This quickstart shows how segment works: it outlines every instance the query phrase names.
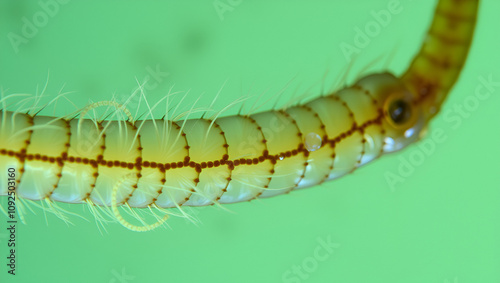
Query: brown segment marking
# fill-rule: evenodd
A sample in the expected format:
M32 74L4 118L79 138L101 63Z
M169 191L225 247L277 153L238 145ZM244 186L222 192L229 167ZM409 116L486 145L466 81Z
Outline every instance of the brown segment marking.
M186 133L182 130L182 127L178 125L176 121L171 121L171 123L177 127L177 128L181 133L181 135L184 139L186 146L183 148L186 150L186 154L185 158L187 157L189 161L190 157L189 154L189 150L190 146L189 145L186 137ZM183 161L173 162L169 164L167 163L166 162L165 167L168 171L169 169L166 168L176 169L177 168L183 168L184 163L184 159ZM189 195L180 203L177 204L181 206L187 202L191 197L195 189L190 189ZM195 185L197 184L196 180L198 179L199 181L199 175L200 177L201 170L196 170L197 174L197 175L194 179Z
M294 156L300 153L306 154L307 151L301 142L298 147L275 155L270 155L266 150L261 157L255 158L256 162L249 162L245 161L245 164L240 164L240 159L228 160L227 153L219 160L212 161L213 167L217 167L221 165L235 166L242 165L252 165L257 164L269 159L276 163L281 155L285 158ZM383 115L378 115L376 118L369 120L361 125L362 126L355 125L349 130L338 135L337 137L333 138L326 137L324 142L335 145L355 132L358 131L362 132L367 126L374 124L379 124ZM102 159L102 154L96 160L88 159L84 163L84 159L80 159L70 156L63 158L62 162L67 162L86 164L90 166L97 167L100 165L105 165L109 164L109 167L122 167L123 161L117 166L114 165L114 161ZM0 155L15 156L21 160L24 158L32 158L39 159L44 162L51 163L55 163L57 158L38 154L33 155L33 154L28 155L24 153L12 151L13 150L0 149ZM199 167L201 170L201 163L191 162L189 162L191 167ZM134 169L137 163L126 163L127 165L127 169ZM170 164L178 164L180 163L184 164L184 162L180 161L178 162L173 162ZM144 163L150 161L142 161L140 166L144 166ZM163 169L166 170L177 169L175 168ZM171 163L167 163L165 165L167 166ZM97 166L93 166L93 164L97 164Z
M433 65L437 67L445 70L448 69L459 69L463 66L459 64L452 64L446 57L442 58L438 58L436 57L432 54L422 50L421 55L422 56Z
M357 161L356 166L350 171L353 172L358 167L361 162L363 157L365 153L366 145L366 141L365 137L364 128L360 128L359 131L361 135L362 139L361 138L362 148L360 155ZM344 100L344 102L343 104L347 107L350 112L350 117L351 115L353 122L354 120L354 124L353 126L357 124L356 117L354 113L350 108ZM362 92L363 94L365 93L363 92Z
M159 197L163 192L163 188L165 187L166 179L166 172L164 164L157 164L156 162L142 161L142 166L147 167L154 168L158 168L161 174L162 173L163 174L163 178L159 181L162 183L158 191L157 192L157 196L152 199L152 203L150 205L154 203L155 204ZM170 121L164 121L164 123L170 123ZM165 126L168 127L168 124ZM177 125L176 125L177 127L179 126Z
M99 165L103 160L104 152L106 148L106 134L102 131L104 131L104 127L102 125L102 121L95 121L99 131L102 135L103 145L100 147L101 151L100 155L98 155L96 160L90 160L90 162L89 162L94 169L95 167L95 171L93 175L94 179L93 183L90 185L91 189L90 190L87 194L83 201L87 201L88 200L96 185L98 176L99 176Z
M235 166L249 166L258 164L268 160L273 164L279 161L279 154L273 155L265 150L262 155L252 160L252 162L247 162L240 164L239 160L229 160L228 153L224 154L220 160L212 160L213 167L227 166L231 172ZM72 156L62 156L62 160L58 161L63 163L68 162L85 164L97 169L94 174L95 180L91 185L92 189L86 196L89 197L96 183L98 176L98 166L106 165L110 162L110 167L114 167L114 161L103 160L103 154L106 147L106 136L103 132L102 137L105 145L101 147L102 152L96 159L80 160ZM383 117L383 113L379 113L378 117L368 120L359 126L354 122L351 128L335 137L329 137L325 135L324 140L324 144L330 144L333 148L340 142L358 131L363 132L365 128L374 125L380 124ZM39 154L33 154L27 155L25 149L18 152L10 150L0 149L0 155L13 156L24 162L25 159L32 158L45 162L52 163L56 162L56 157ZM284 159L300 154L308 155L308 151L301 142L296 148L284 151L282 155ZM201 163L189 161L189 166L196 168L198 173L202 171ZM170 163L166 163L157 165L158 170L163 171L176 169L166 166ZM136 167L136 163L125 162L127 165L127 169L131 170ZM143 160L139 164L142 166L148 161L150 165L154 162ZM99 129L103 130L102 124L97 122ZM221 129L221 135L225 136ZM120 167L122 167L122 161L120 161ZM184 160L180 163L185 164ZM229 177L228 182L232 179ZM185 149L188 151L188 147ZM178 162L172 162L176 164Z
M225 152L225 156L228 156L228 149L229 145L227 144L227 140L224 132L216 122L216 120L211 121L211 122L216 129L217 127L220 131L221 136L222 135L224 140L224 144L221 146L224 148ZM225 186L221 191L220 195L218 195L213 203L214 204L216 203L215 202L219 201L225 192L227 192L227 189L231 180L232 174L232 170L229 170L229 175L226 179L227 181ZM210 161L207 163L213 163L213 167L219 167L221 162L219 160L215 160L214 162Z
M158 189L156 197L155 197L152 199L152 203L149 205L155 204L156 206L156 202L161 194L163 193L163 188L165 187L166 179L166 171L164 168L163 164L158 164L155 162L143 161L143 166L153 168L158 168L159 172L163 174L163 178L160 180L161 184L160 188ZM165 121L165 123L168 123L168 121ZM162 165L161 167L159 166Z
M262 138L261 142L264 144L265 150L266 151L268 150L267 143L267 139L266 141L265 136L262 130L262 128L254 119L249 116L242 116L242 117L247 119L250 120L251 123L256 125L256 129L261 133L262 137ZM234 165L237 166L241 164L245 166L246 162L240 162L240 160L234 160ZM248 201L250 201L259 197L263 192L264 191L259 191L254 197L249 199ZM269 177L266 185L264 185L264 188L267 188L269 185L271 181L272 177ZM251 165L254 163L252 162L247 165ZM272 169L274 169L274 164L271 166L273 166Z
M330 141L330 145L333 149L335 147L337 143L344 139L345 139L350 136L356 131L360 131L363 136L363 134L364 128L359 128L354 116L354 114L346 102L336 95L332 94L333 95L327 96L327 97L339 103L348 111L350 119L352 120L351 129L344 133L342 133L337 137L334 140ZM335 153L332 157L333 161L331 166L330 167L330 171L334 170L335 158ZM320 184L326 181L330 174L326 174L323 179L318 182L318 184ZM362 143L362 152L364 152L364 143ZM357 168L355 167L352 169L354 170Z
M304 155L304 161L303 166L304 168L301 175L298 180L293 187L291 187L283 194L286 194L290 192L296 188L303 179L305 176L306 171L308 163L307 162L307 156ZM301 131L295 119L288 113L286 111L280 110L279 112L283 114L286 117L293 123L297 130L299 138L302 140L302 137L305 135ZM286 157L290 157L293 155L297 155L295 154L297 153L293 154L293 151L286 151Z
M27 150L31 143L31 140L33 131L32 129L28 131L28 137L26 141L25 139L25 145L23 149L21 149L19 153L16 153L16 156L19 160L21 164L19 171L20 176L19 177L16 181L19 185L23 176L24 175L27 156L26 154ZM28 120L29 125L28 128L34 126L34 116L28 115L26 115ZM5 155L6 155L7 151L5 149L0 151L0 154ZM16 186L15 188L16 192L19 186ZM14 156L14 152L13 155L11 156Z
M372 104L376 105L377 113L378 116L383 116L383 110L382 105L369 90L366 89L359 85L355 85L352 87L361 91L366 95L372 99ZM381 135L385 135L385 130L380 120L379 123L374 123L374 124L379 126ZM382 141L382 145L379 152L378 156L376 158L380 157L383 153L383 149L385 144L385 140L383 138Z
M472 16L468 17L463 15L451 13L449 10L440 9L436 9L435 14L447 19L448 20L455 23L456 24L459 22L469 22L475 20L475 16Z
M314 117L320 122L320 128L323 130L324 136L320 138L322 139L320 148L324 147L327 144L329 144L332 151L332 154L329 156L332 160L332 164L328 170L332 170L335 157L335 143L331 143L329 140L325 130L326 128L325 124L323 122L316 111L309 106L305 105L301 105L301 107L312 113L313 113ZM304 168L306 169L309 163L308 162L304 162ZM308 154L303 156L307 159L309 153L306 148L305 150L306 150ZM295 155L294 153L299 150L297 149L296 149L292 151L292 154ZM326 175L325 180L327 177Z
M139 181L142 176L142 151L143 149L141 145L141 136L137 131L139 130L138 129L131 121L127 120L126 123L130 125L132 128L137 134L137 139L138 145L137 150L138 148L139 155L136 159L136 161L134 165L134 167L137 171L136 178L137 176L137 178L136 182L132 185L132 190L129 195L124 198L123 202L124 204L129 202L127 201L132 197L138 186ZM121 161L123 162L117 161L113 164L117 167L128 168L128 166L127 162Z
M470 42L469 38L465 40L460 38L454 38L447 35L434 30L432 30L427 34L438 39L439 43L442 44L454 46L457 45L468 45Z
M65 148L63 152L62 151L61 156L55 158L59 167L59 173L56 175L57 177L56 183L54 185L52 190L48 193L47 197L51 197L51 196L58 187L60 181L62 177L63 169L65 164L63 161L63 156L67 156L70 146L71 132L70 121L65 119L60 119L66 124L65 128L67 131L66 136L67 134L67 141L65 144Z

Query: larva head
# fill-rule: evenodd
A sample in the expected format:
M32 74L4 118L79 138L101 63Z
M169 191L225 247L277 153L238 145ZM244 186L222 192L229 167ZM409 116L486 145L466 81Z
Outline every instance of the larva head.
M363 89L368 90L376 101L378 108L379 122L383 129L382 137L384 142L383 152L393 152L401 149L418 140L425 133L426 121L420 104L415 103L415 95L406 88L399 79L388 73L370 75L358 81L356 85Z

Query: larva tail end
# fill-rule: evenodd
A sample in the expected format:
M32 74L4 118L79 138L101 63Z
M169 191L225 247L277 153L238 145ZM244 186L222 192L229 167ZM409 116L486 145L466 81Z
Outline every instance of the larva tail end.
M401 78L406 87L416 95L416 103L422 104L422 108L426 111L425 115L428 120L437 114L444 100L458 78L461 70L465 63L472 40L476 22L479 0L440 0L437 5L432 23L425 40L419 52L412 62L410 66Z

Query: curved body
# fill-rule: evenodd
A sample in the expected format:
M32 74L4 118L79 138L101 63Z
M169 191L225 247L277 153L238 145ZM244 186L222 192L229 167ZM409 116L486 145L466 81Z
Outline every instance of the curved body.
M388 74L367 77L351 87L340 91L282 111L268 111L246 116L228 116L216 120L194 119L179 121L151 120L130 122L124 121L107 121L96 123L90 120L72 120L7 112L2 113L3 144L13 145L0 151L2 168L14 168L21 173L18 180L17 195L22 198L34 200L49 198L56 201L82 203L88 198L97 205L111 206L111 190L118 181L126 179L119 188L118 201L134 207L146 207L154 203L160 207L174 207L182 205L200 206L215 203L231 203L278 195L340 177L373 160L384 152L384 132L382 104L375 96L379 82L397 83L397 79Z
M366 76L347 88L286 109L262 112L247 116L231 116L214 119L113 121L96 121L82 117L73 119L32 115L0 110L0 171L5 172L11 167L17 172L15 194L22 199L56 201L72 203L87 203L102 206L126 205L141 208L153 206L163 208L231 203L278 195L341 177L387 153L399 150L421 138L422 131L439 109L446 95L456 80L463 65L472 39L479 0L459 1L443 0L438 3L434 19L423 47L401 79L389 73ZM9 195L8 176L1 175L0 180L0 195Z

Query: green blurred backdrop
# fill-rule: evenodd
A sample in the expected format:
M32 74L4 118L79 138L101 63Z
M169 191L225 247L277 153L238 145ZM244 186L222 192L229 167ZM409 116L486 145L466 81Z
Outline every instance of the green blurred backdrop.
M102 234L85 205L61 206L88 219L69 216L75 225L71 226L35 207L17 231L17 276L6 274L7 237L5 216L0 219L0 282L316 282L453 283L500 282L500 121L498 117L500 89L498 84L491 89L492 95L461 115L454 109L469 102L482 78L500 82L500 41L497 30L500 1L484 0L481 7L476 36L466 68L444 107L453 121L440 115L432 122L430 131L443 130L446 138L427 154L415 145L402 152L385 157L339 180L280 197L227 206L230 212L213 207L188 210L201 222L195 225L183 219L169 220L170 228L144 233L130 232L118 224L110 224ZM390 70L397 74L404 70L423 40L436 1L387 0L339 1L190 0L186 1L28 1L0 0L0 85L5 95L16 93L39 95L48 81L41 103L48 102L60 93L71 92L43 111L47 116L68 114L92 101L116 99L124 102L138 85L145 83L147 100L153 104L172 91L189 91L178 112L188 110L199 97L197 105L207 107L225 83L214 109L220 110L237 98L250 94L246 110L255 102L262 104L261 110L271 109L277 99L264 103L267 97L287 87L277 105L283 105L300 96L312 98L333 85L351 63L347 77L341 84L350 83L363 71ZM354 59L345 55L341 47L355 44L356 28L364 29L376 21L377 14L395 4L398 10L372 34ZM399 166L417 155L424 157L400 182L391 186L386 180L387 172L398 174ZM172 105L177 105L183 94L173 97ZM143 102L134 106L141 112L146 109ZM166 111L155 112L159 119ZM226 113L238 111L239 105Z

